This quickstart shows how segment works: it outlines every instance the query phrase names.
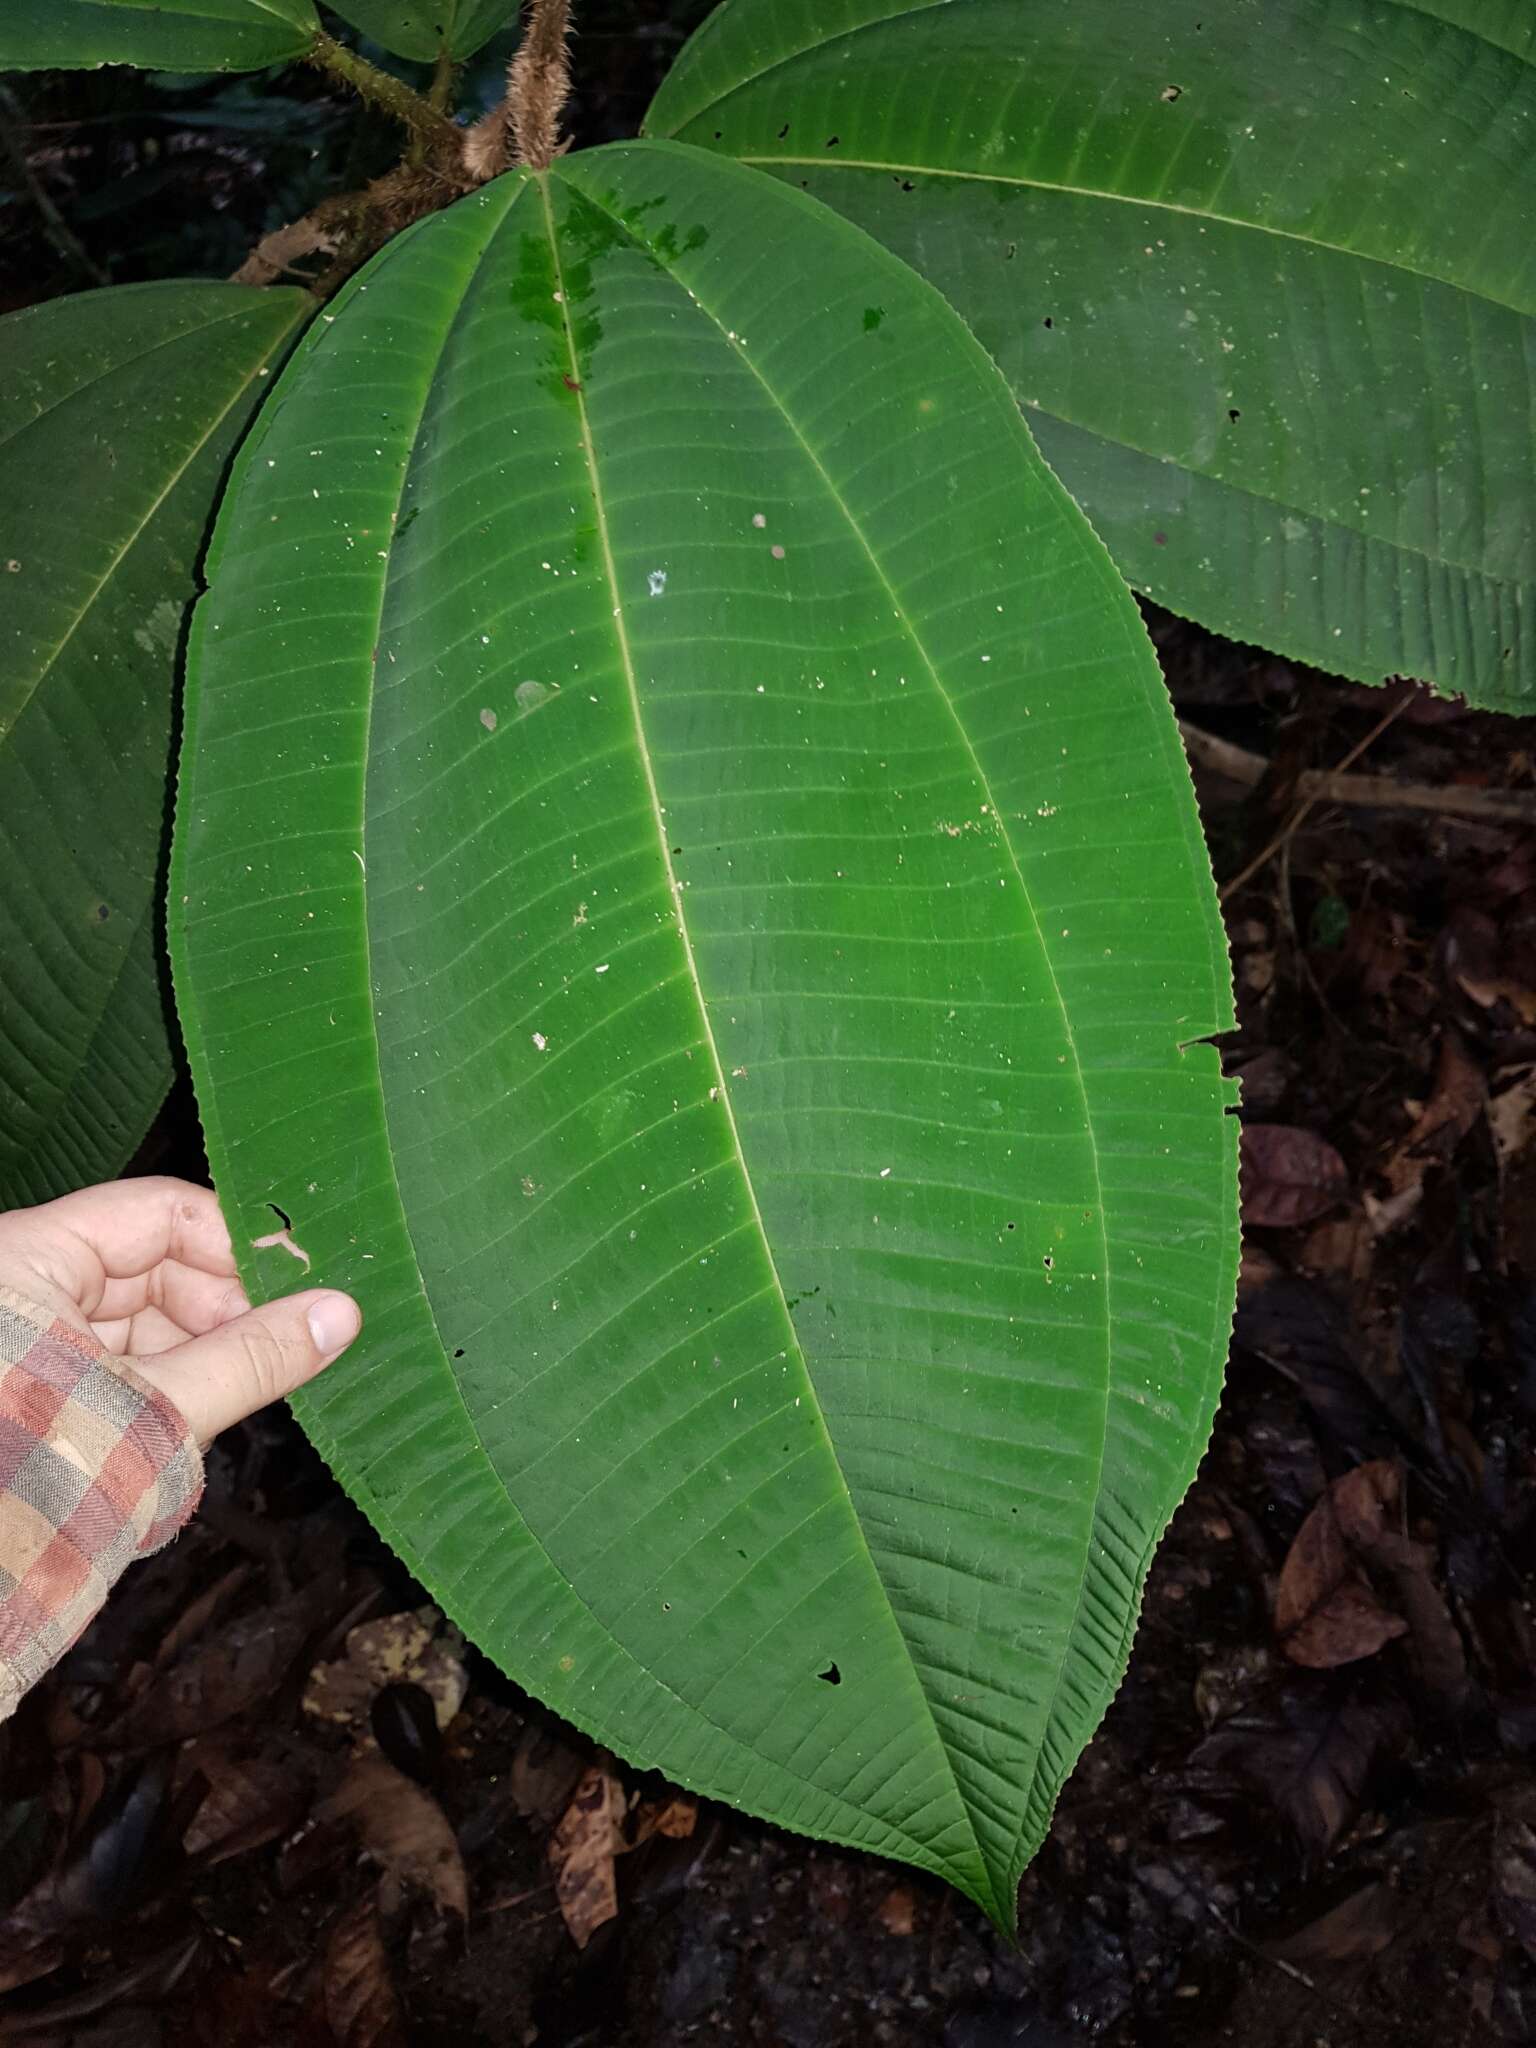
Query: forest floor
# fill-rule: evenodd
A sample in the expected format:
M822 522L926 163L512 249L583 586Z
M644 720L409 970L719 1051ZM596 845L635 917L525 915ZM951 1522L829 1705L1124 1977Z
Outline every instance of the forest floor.
M645 2048L695 2040L735 2048L1051 2048L1074 2041L1258 2048L1453 2048L1536 2036L1536 1161L1536 723L1495 721L1407 691L1353 691L1158 616L1152 622L1187 733L1230 927L1242 1025L1226 1053L1244 1088L1246 1254L1230 1371L1210 1450L1156 1560L1127 1681L1064 1794L1049 1840L1025 1879L1017 1949L937 1883L695 1802L600 1755L461 1645L343 1497L285 1414L262 1416L216 1447L204 1513L172 1549L132 1572L97 1625L2 1734L0 1788L0 2039L114 2048L432 2045ZM195 1122L175 1101L142 1165L198 1174ZM1392 802L1343 806L1306 776L1345 757L1392 712L1350 771Z

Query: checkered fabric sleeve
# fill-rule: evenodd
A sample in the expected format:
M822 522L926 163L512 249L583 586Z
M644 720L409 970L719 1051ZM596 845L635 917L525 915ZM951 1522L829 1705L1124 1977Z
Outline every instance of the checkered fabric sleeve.
M88 1335L0 1287L0 1720L12 1712L23 1693L79 1638L127 1564L162 1547L180 1530L196 1506L202 1490L202 1462L188 1426L174 1405Z

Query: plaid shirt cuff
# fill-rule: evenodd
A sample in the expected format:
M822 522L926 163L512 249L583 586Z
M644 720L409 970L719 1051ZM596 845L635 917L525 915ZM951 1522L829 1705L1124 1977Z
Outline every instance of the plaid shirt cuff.
M203 1484L202 1462L188 1425L174 1405L89 1335L0 1287L0 1720L83 1633L127 1564L159 1549L179 1532L197 1505Z

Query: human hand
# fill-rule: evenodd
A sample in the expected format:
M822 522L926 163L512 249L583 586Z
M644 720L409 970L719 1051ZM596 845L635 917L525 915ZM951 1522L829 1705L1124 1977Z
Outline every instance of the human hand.
M307 1289L253 1310L239 1283L229 1234L213 1192L170 1177L145 1177L95 1186L36 1207L0 1215L0 1282L96 1338L175 1405L202 1446L221 1431L305 1383L344 1351L361 1328L361 1314L351 1297L333 1290Z

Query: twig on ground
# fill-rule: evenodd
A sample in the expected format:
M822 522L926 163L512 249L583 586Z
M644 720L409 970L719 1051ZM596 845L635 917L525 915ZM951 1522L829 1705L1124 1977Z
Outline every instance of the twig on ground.
M1419 810L1486 823L1505 822L1536 826L1536 793L1457 785L1442 786L1400 782L1388 777L1344 773L1337 770L1308 770L1299 777L1297 793L1311 800L1362 808ZM1248 787L1258 786L1271 767L1266 758L1181 720L1179 728L1192 763Z

